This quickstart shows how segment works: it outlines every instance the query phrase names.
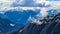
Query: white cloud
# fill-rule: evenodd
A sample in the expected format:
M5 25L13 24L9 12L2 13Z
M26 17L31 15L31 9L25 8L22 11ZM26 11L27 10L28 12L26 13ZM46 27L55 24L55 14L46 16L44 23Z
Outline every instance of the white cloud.
M10 26L15 26L15 24L10 24Z
M45 2L45 0L34 0L36 4L37 3Z
M24 3L24 0L18 0L20 1L15 1L16 4L20 5Z
M14 1L15 0L0 0L0 8L5 7L10 7L11 5Z
M40 12L42 17L46 17L48 15L47 10L46 8L41 8L41 11Z
M51 2L50 4L52 8L56 9L60 9L60 1L55 1L57 2Z

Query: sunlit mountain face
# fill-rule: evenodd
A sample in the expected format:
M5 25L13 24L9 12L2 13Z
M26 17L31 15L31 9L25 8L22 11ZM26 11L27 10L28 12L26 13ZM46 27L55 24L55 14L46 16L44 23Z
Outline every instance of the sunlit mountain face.
M8 34L60 34L59 31L60 31L59 27L60 29L60 24L59 19L60 21L60 1L58 0L0 0L0 34L6 34L4 33ZM56 30L55 31L55 29L56 29ZM49 33L47 33L47 32L48 32Z

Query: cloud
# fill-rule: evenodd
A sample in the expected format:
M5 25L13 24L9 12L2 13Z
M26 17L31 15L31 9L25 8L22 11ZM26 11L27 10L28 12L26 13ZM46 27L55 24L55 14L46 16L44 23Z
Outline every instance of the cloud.
M50 2L50 6L54 9L60 9L60 1L58 1L52 2L54 1Z
M48 1L60 1L60 0L45 0Z
M52 5L52 3L55 4L53 3L57 4L58 2L57 3L53 1L54 2L43 0L0 0L0 5L1 9L3 7L16 7L20 6L25 7L39 7L43 6L41 7L49 6L49 4Z
M42 17L46 17L48 15L47 10L46 8L41 8L41 11L40 12Z
M0 0L0 7L10 7L11 5L14 1L10 0Z
M51 1L41 0L20 0L18 1L14 0L16 1L12 3L12 6L15 7L19 6L26 7L41 7L42 6L43 7L52 5L52 2L54 4L55 2L55 6L58 2L59 4L60 2L59 0L59 2L55 1ZM57 3L56 3L56 2L57 2Z
M43 8L43 7L49 10L49 9L60 9L60 1L45 1L45 0L33 0L33 1L32 0L0 0L0 11L11 10L11 9L16 9L16 10L19 10L22 9L22 10L35 10L35 7L37 9ZM43 12L46 13L46 11L43 11L41 12L42 14ZM46 6L48 6L47 8ZM40 5L42 5L40 6ZM41 7L42 6L42 7ZM43 10L44 10L44 9Z

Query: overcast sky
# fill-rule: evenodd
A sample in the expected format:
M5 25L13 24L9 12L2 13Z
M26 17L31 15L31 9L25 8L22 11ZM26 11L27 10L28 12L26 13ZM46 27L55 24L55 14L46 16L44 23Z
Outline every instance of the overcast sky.
M9 10L9 9L16 9L17 7L19 8L20 7L21 8L21 7L25 7L25 9L28 9L26 7L33 8L33 7L45 7L46 8L46 6L50 8L54 8L55 10L56 8L60 8L60 1L54 1L54 0L0 0L0 12L1 10L5 10L8 9ZM24 8L23 9L24 9ZM34 9L35 9L35 8Z
M25 7L27 6L27 7L32 7L33 6L33 7L35 6L35 7L38 6L38 7L42 5L45 3L46 4L46 2L48 3L50 3L51 1L53 1L54 4L54 0L48 0L46 1L46 0L0 0L0 7L11 7L12 6L12 7L23 6L24 7L25 6ZM56 2L57 0L55 0ZM48 1L48 2L47 1Z

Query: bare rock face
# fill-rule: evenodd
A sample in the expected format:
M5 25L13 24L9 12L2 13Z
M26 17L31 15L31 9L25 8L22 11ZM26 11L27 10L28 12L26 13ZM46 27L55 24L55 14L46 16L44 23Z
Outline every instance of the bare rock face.
M24 26L23 28L15 30L16 31L9 32L9 34L60 34L60 14L59 14L55 16L54 17L50 22L49 20L49 24L43 24L45 23L37 25L36 23L31 23Z
M50 24L46 25L46 27L42 30L40 34L60 34L59 29L60 31L59 27L60 29L60 14L56 15L51 21Z

